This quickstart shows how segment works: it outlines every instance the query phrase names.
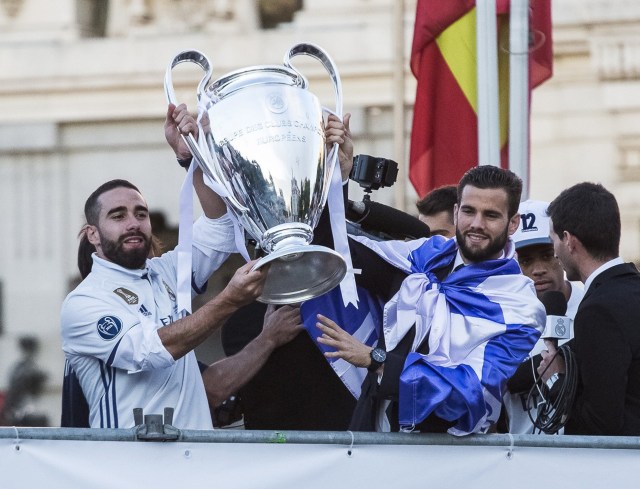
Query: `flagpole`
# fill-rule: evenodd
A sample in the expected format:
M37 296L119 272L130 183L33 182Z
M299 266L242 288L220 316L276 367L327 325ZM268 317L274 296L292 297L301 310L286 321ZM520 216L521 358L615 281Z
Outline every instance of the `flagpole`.
M393 135L394 159L398 162L402 177L397 179L394 189L395 208L406 211L406 181L408 181L408 163L405 145L405 109L404 105L405 93L405 56L404 52L405 46L404 40L405 34L404 20L405 14L405 0L395 0L393 10L394 54L393 77L394 94L393 111L394 130Z
M529 193L529 66L528 40L529 26L529 0L511 0L510 9L510 35L509 54L510 58L509 125L509 166L512 171L522 178L523 183L522 200L527 200Z
M476 0L477 77L478 135L478 165L489 165L500 166L500 147L498 97L497 29L496 16L496 0Z

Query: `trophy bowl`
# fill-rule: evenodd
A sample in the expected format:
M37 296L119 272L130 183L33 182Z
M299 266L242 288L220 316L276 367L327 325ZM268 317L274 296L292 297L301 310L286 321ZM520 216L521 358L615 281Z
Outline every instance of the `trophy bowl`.
M241 226L265 255L255 264L254 269L269 266L260 301L275 304L298 303L325 293L340 283L346 274L346 263L340 254L324 246L312 245L313 233L326 202L332 174L337 158L337 145L327 152L324 131L324 117L328 110L323 108L315 95L308 90L308 82L288 61L297 54L309 55L321 61L332 77L338 105L336 112L341 113L341 87L335 66L323 49L310 44L298 44L286 52L284 66L254 66L232 72L211 83L211 64L205 55L197 51L185 51L176 56L167 69L165 88L169 102L177 105L171 78L172 69L179 63L190 62L197 64L206 72L197 90L200 135L197 143L191 134L185 139L205 175L224 190L222 197Z

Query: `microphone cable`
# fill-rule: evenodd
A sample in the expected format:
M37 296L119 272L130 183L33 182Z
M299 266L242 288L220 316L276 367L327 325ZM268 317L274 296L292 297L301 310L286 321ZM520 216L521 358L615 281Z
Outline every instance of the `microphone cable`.
M574 355L569 346L565 344L558 348L556 355L561 355L565 364L565 374L556 382L561 382L558 393L552 400L549 391L541 376L537 377L534 370L534 377L535 381L527 396L526 406L530 420L539 433L556 434L563 428L570 417L577 390L578 378L577 363ZM542 400L535 406L533 405L538 394ZM533 415L534 408L537 414L534 419Z

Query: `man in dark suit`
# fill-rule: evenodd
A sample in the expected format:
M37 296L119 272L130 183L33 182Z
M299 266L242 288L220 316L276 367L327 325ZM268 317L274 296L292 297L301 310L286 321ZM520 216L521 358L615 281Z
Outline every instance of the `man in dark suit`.
M640 275L633 264L623 262L619 255L619 244L621 231L620 214L615 197L600 184L581 183L563 191L550 205L548 210L551 220L550 236L553 241L555 252L566 271L568 280L581 280L585 285L585 294L575 317L574 338L570 343L577 362L578 389L565 430L565 434L602 435L640 435ZM552 398L563 380L564 365L551 344L548 353L543 351L543 360L538 371L551 389Z

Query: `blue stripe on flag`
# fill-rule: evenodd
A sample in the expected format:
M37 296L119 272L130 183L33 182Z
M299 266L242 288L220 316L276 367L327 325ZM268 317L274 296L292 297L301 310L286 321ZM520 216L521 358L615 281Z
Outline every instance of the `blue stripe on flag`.
M467 432L472 432L478 422L486 414L486 406L481 386L474 371L470 366L462 364L453 368L436 366L426 361L422 355L414 352L408 355L405 366L400 378L399 399L399 419L400 425L413 427L432 413L447 421L457 421L456 427Z
M457 252L456 243L453 239L449 240L441 236L437 235L427 240L418 248L412 251L409 256L409 260L411 264L411 273L426 273L429 275L431 271L444 267L452 263ZM430 276L430 280L433 280L434 276ZM394 243L390 241L390 246Z
M540 331L528 325L512 324L507 324L505 334L498 335L487 342L484 353L485 360L482 372L482 382L486 389L497 399L502 399L504 387L507 381L515 372L519 365L513 358L525 359L540 336Z
M382 324L383 302L372 296L363 288L357 287L359 302L357 310L353 305L344 306L339 286L329 292L318 297L305 302L301 307L301 313L305 328L314 342L322 352L333 351L331 347L317 343L317 337L322 335L316 326L317 320L317 314L321 314L333 320L347 332L371 347L376 343L380 333Z
M456 313L466 317L473 317L486 319L495 322L503 324L505 322L502 309L500 305L491 301L485 296L466 287L444 286L440 289L444 292L452 314Z

